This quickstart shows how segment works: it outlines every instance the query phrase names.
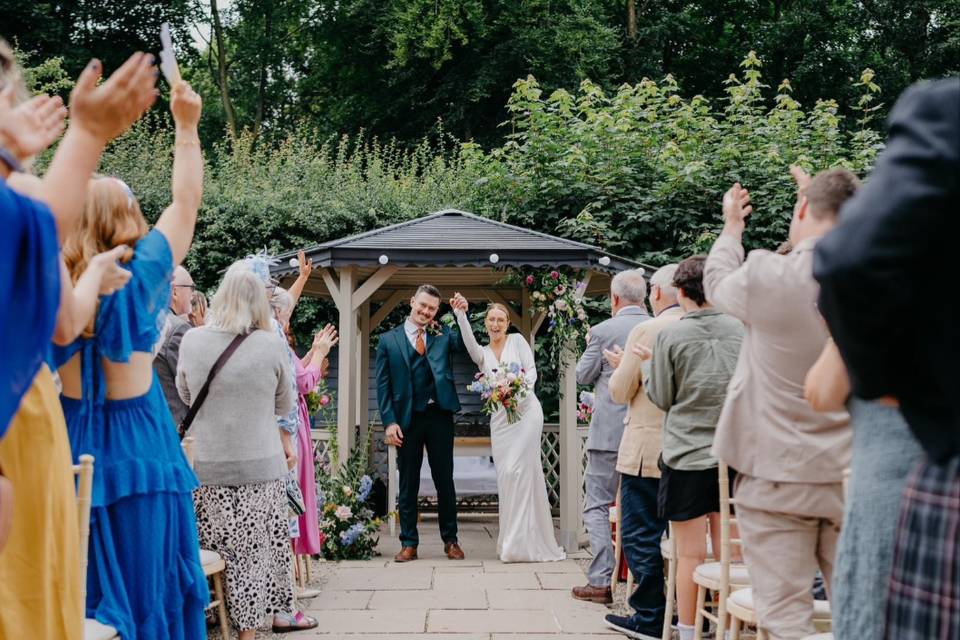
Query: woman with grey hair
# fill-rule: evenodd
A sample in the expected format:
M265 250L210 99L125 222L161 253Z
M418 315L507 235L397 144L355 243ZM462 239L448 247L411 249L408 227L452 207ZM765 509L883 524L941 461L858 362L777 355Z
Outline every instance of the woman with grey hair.
M186 404L199 402L187 434L194 438L194 466L201 485L194 495L201 547L218 552L225 560L228 610L241 640L252 640L265 614L272 613L274 631L315 628L318 622L299 613L289 614L294 608L293 569L288 544L287 501L285 482L289 464L278 435L276 417L294 409L296 401L285 344L271 327L271 311L260 280L243 262L230 266L212 302L207 325L189 330L182 340L176 385ZM208 397L201 393L212 373L217 377ZM230 347L235 350L224 360L221 356Z

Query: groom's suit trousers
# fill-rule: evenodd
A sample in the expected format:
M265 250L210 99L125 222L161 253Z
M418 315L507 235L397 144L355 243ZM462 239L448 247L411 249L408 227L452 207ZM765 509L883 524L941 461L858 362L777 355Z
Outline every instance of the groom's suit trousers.
M403 444L397 451L399 482L398 506L400 525L400 538L402 546L418 547L419 541L417 528L418 512L417 504L420 484L420 474L425 448L437 493L439 528L443 542L457 542L457 532L456 493L453 478L453 451L454 433L453 414L440 408L435 404L429 404L424 412L413 412L410 426L403 430Z

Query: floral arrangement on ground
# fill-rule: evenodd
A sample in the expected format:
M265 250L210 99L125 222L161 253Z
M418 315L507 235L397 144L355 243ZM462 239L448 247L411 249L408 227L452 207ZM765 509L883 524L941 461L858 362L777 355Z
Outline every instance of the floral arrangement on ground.
M326 560L365 560L373 556L378 543L381 519L376 517L369 502L374 481L367 472L369 441L358 443L351 452L346 462L338 467L339 445L335 427L331 431L325 458L316 460L317 502L321 541L321 553ZM328 388L324 380L315 391L318 397L317 410L325 424L335 424L333 394Z

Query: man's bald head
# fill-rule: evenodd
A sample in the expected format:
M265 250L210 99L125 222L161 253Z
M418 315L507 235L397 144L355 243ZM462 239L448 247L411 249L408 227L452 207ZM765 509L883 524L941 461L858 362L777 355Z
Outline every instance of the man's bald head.
M172 296L170 305L171 309L176 315L185 316L190 312L193 295L195 289L193 280L189 272L182 266L177 266L174 272L172 283Z

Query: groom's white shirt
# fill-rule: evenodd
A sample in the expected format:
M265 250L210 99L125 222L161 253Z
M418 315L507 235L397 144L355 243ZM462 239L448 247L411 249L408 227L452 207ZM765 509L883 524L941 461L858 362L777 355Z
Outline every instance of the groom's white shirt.
M420 329L420 327L413 322L408 318L404 322L405 333L411 345L416 349L416 342L417 334Z

